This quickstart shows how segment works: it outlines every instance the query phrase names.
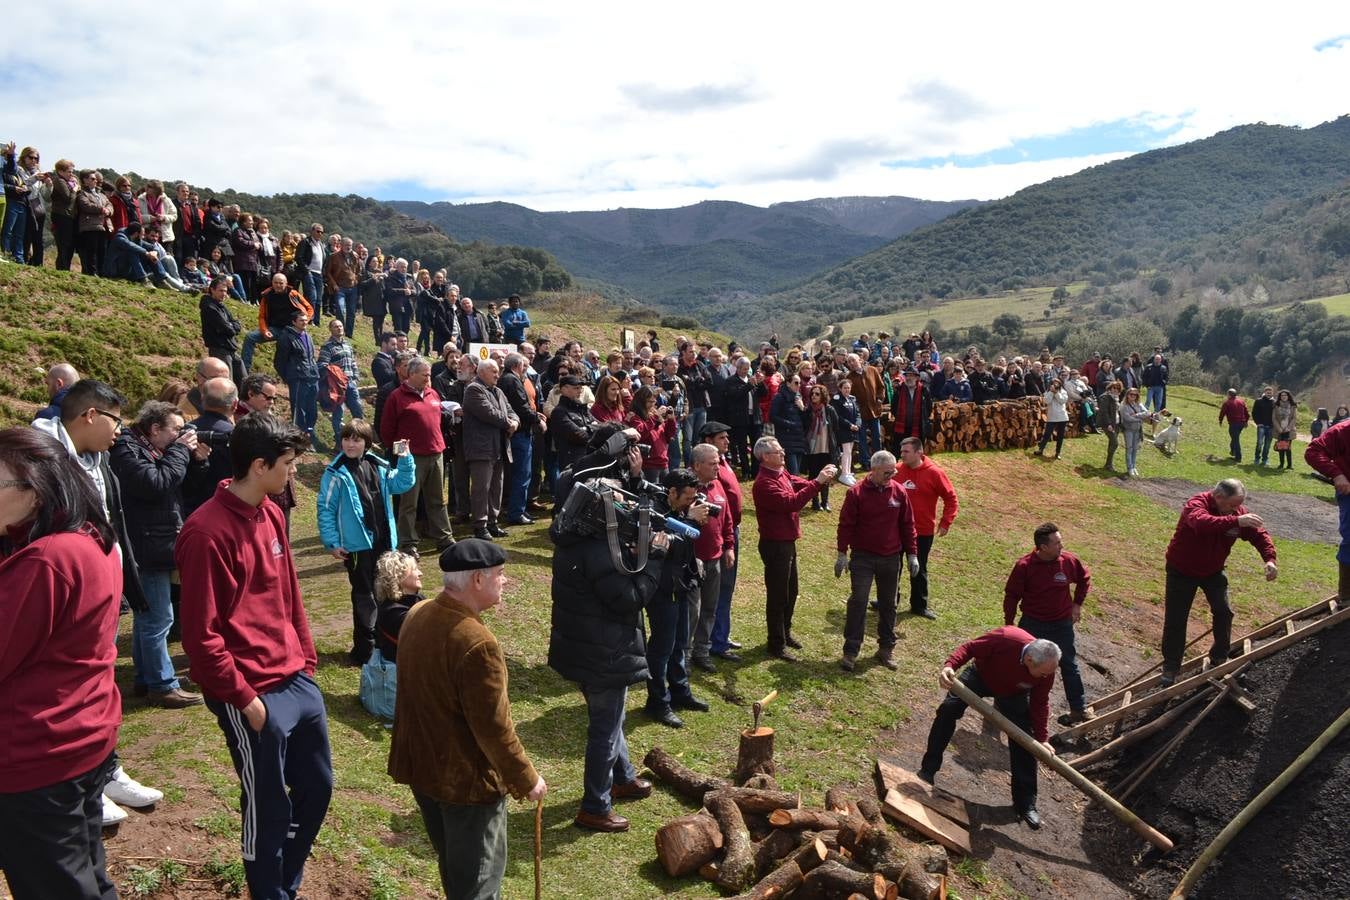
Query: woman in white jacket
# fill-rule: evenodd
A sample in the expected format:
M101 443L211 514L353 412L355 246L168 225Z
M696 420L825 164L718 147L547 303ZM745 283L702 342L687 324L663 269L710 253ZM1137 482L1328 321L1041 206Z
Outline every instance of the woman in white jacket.
M1137 453L1142 440L1142 429L1144 421L1157 422L1158 414L1149 412L1140 401L1140 389L1132 386L1126 393L1125 399L1120 405L1119 411L1121 424L1121 429L1125 445L1127 473L1130 477L1138 477L1136 462Z
M1060 379L1054 378L1042 396L1047 410L1047 420L1037 453L1043 456L1046 446L1053 435L1056 443L1055 458L1060 458L1068 420L1067 412L1068 394Z

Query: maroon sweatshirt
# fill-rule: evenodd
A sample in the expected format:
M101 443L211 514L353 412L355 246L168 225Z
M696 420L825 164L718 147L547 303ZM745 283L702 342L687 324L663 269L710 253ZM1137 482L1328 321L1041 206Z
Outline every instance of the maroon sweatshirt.
M891 479L879 488L864 476L846 492L837 527L837 551L845 554L851 548L883 556L892 556L901 552L917 555L918 549L914 516L907 492L899 481Z
M726 549L735 547L735 537L730 505L719 480L715 479L709 484L701 486L700 490L708 497L709 501L721 507L721 511L715 515L710 515L701 528L699 536L694 543L695 558L706 562L720 559Z
M409 441L409 452L416 456L438 454L446 450L441 428L441 398L434 389L427 387L420 395L405 384L400 385L389 395L381 412L380 429L380 441L387 448L391 448L395 440L405 439Z
M794 541L800 537L800 523L799 512L812 498L818 495L820 486L815 480L790 475L785 469L773 470L761 465L752 488L752 494L761 540Z
M1305 461L1318 472L1331 480L1342 474L1350 478L1350 419L1329 427L1310 443L1305 452Z
M1006 697L1030 691L1030 709L1033 726L1033 737L1044 743L1048 738L1049 694L1054 682L1054 672L1042 678L1034 678L1022 662L1022 654L1026 646L1034 640L1032 634L1013 626L1003 626L962 644L955 649L945 662L945 666L956 670L973 658L979 676L994 697Z
M121 700L114 676L118 616L123 583L120 555L107 552L93 533L50 534L20 548L0 562L0 613L4 623L0 636L0 793L17 793L47 787L87 773L104 761L114 749L121 720Z
M222 481L213 497L191 515L179 536L175 553L181 580L182 643L190 662L190 674L206 695L242 710L257 696L302 671L312 675L318 662L301 596L281 510L268 498L256 509L231 493L228 480Z
M743 501L743 495L741 487L734 471L724 458L719 460L718 479L721 484L726 495L733 526L738 528L742 520Z
M1190 498L1185 504L1165 556L1166 566L1185 576L1196 578L1208 577L1222 571L1234 543L1239 537L1254 545L1264 562L1276 561L1276 550L1269 534L1264 528L1240 528L1237 523L1238 517L1247 512L1245 506L1239 506L1237 511L1230 515L1220 515L1211 492L1207 491Z
M1013 625L1019 601L1024 615L1040 621L1053 622L1071 618L1072 606L1083 604L1090 589L1091 579L1089 571L1074 554L1062 550L1054 560L1047 562L1040 559L1034 550L1016 561L1005 585L1004 610L1005 625ZM1070 585L1075 588L1070 599Z

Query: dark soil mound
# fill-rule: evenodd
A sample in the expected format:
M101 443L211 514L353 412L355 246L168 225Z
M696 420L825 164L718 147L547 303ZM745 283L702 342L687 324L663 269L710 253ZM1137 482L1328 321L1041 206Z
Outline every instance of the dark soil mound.
M1091 859L1138 896L1166 899L1191 863L1229 821L1323 732L1350 705L1350 627L1342 624L1250 666L1243 679L1260 706L1250 719L1229 703L1221 704L1125 804L1176 842L1174 852L1163 858L1123 839L1120 823L1094 807L1087 813L1083 848ZM1209 868L1192 897L1231 900L1279 898L1350 898L1350 730L1346 731L1248 825ZM1112 767L1091 769L1090 776L1110 790L1182 726L1176 726L1123 754Z

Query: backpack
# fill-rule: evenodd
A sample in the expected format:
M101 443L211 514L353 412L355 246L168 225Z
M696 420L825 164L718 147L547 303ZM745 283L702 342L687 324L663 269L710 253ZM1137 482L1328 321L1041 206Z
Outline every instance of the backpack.
M347 392L348 378L340 366L329 363L323 373L323 386L318 398L319 405L325 412L332 413L341 408Z

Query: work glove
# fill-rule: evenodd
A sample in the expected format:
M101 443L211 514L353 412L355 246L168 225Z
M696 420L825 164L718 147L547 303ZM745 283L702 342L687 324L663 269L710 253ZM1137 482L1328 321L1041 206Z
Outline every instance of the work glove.
M846 553L840 552L837 556L834 568L834 573L836 578L841 577L844 572L848 570L849 566L849 561Z
M915 578L919 574L920 568L920 563L916 554L908 554L907 559L910 576Z

